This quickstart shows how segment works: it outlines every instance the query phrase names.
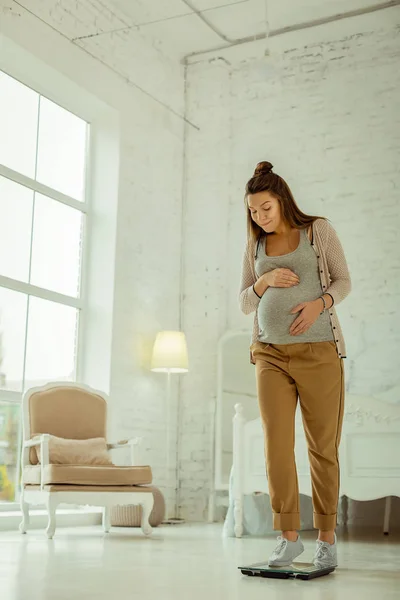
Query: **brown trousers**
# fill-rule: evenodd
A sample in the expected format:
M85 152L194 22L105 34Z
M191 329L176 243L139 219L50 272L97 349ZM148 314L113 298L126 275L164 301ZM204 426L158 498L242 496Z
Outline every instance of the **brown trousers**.
M257 342L250 347L256 364L256 373L258 398L265 439L266 467L274 530L300 530L299 495L294 449L295 441L295 413L299 396L304 429L307 442L312 484L313 517L314 527L321 530L333 530L336 526L340 475L338 454L344 411L344 375L343 360L338 357L335 341L278 345Z

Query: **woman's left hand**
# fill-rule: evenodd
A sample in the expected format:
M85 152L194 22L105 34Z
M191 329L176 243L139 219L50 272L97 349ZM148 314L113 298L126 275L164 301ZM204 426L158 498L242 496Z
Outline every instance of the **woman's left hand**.
M295 319L290 328L290 335L299 335L307 331L317 320L323 308L321 299L302 303L298 305L291 310L291 314L300 312L299 316Z

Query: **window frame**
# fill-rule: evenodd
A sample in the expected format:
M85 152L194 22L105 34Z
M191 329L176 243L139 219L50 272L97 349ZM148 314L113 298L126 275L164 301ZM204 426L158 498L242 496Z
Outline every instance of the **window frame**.
M80 381L82 377L84 328L86 303L86 275L88 246L87 239L90 228L90 187L92 132L91 123L84 117L59 102L55 98L50 98L28 84L15 77L0 66L1 71L31 89L39 95L38 110L38 125L39 127L41 97L45 97L86 122L87 128L85 150L84 193L82 200L78 200L0 163L0 176L34 191L32 211L34 215L35 201L35 193L38 193L81 212L83 216L83 222L81 236L82 249L81 247L79 282L79 293L77 297L70 296L5 276L0 274L0 287L28 295L26 309L22 383L20 391L9 390L0 388L0 404L22 405L22 399L25 392L25 379L30 297L36 297L77 309L77 331L75 359L75 377L72 381ZM0 502L0 512L7 511L14 511L19 508L19 499L20 495L17 483L19 479L21 455L18 451L16 465L15 498L13 502ZM31 244L29 261L32 262L32 245L34 229L34 216L31 222L30 237ZM21 419L18 438L18 448L22 445L22 421ZM36 163L38 154L38 130L36 136Z
M93 63L91 58L82 57L82 69L77 73L74 61L63 60L63 53L54 53L52 43L44 37L42 46L19 36L19 29L14 36L0 33L0 69L23 84L86 121L90 126L90 138L87 148L90 158L86 165L86 205L85 230L83 234L84 245L82 251L80 301L82 305L77 350L76 381L85 383L110 395L111 387L113 348L114 293L117 245L117 224L121 177L120 170L121 141L123 137L121 122L122 115L131 109L131 96L133 92L111 73L103 72L102 79L108 83L107 90L113 90L111 95L98 85L98 77L93 77ZM14 503L0 503L0 511L19 510L18 495ZM11 400L20 404L22 392L3 392L15 396ZM112 418L109 425L109 435L118 436ZM109 407L111 413L114 397L111 393ZM83 208L83 203L79 201L79 211ZM71 48L66 46L66 57ZM42 185L35 182L40 190Z

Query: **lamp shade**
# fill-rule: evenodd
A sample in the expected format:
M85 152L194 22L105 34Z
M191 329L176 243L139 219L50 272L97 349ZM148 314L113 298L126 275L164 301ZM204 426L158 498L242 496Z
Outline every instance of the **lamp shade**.
M183 373L188 371L188 358L186 341L184 333L179 331L162 331L157 334L153 349L151 365L151 370L157 372Z

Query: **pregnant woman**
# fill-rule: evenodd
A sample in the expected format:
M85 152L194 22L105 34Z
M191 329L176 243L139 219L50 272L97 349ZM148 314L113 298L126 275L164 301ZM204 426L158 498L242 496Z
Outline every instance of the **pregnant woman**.
M351 284L343 249L335 231L326 218L307 215L299 209L285 180L273 172L271 162L262 162L257 165L253 177L247 182L245 199L247 216L248 238L243 260L240 300L240 306L245 315L255 311L252 345L250 349L251 362L255 364L259 406L265 437L266 466L274 529L281 531L277 545L269 560L269 566L287 566L305 550L300 538L299 492L294 450L295 436L295 411L299 399L308 449L312 483L313 519L314 527L319 530L314 563L317 567L337 566L336 527L340 475L338 455L344 408L344 372L345 344L335 308L350 292Z

